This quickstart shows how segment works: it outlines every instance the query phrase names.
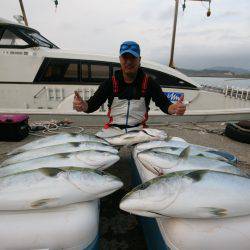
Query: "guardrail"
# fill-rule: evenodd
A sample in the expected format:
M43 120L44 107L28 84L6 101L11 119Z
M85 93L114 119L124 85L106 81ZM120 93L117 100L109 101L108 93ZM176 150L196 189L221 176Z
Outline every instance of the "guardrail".
M250 100L250 89L236 88L232 86L233 87L228 86L228 85L224 88L207 85L202 85L202 89L207 91L219 93L223 94L232 98L235 97L233 98L244 100Z

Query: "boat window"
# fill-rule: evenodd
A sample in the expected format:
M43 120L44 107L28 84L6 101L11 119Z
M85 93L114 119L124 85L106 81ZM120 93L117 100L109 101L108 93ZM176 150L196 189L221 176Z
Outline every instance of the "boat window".
M72 62L64 60L53 60L51 61L50 61L45 71L45 72L41 78L41 81L44 82L68 82L72 81L73 82L77 82L79 79L79 74L78 63L76 62Z
M121 67L117 65L118 66L113 66L112 72L113 76L116 71L121 69Z
M70 64L69 64L65 73L64 78L74 78L76 79L78 75L78 65L76 63L72 63Z
M82 79L88 79L89 77L89 68L87 63L83 63L82 66Z
M107 65L95 64L91 64L91 75L92 79L108 79L109 77L109 66Z
M9 30L7 28L3 33L1 37L0 44L0 45L9 46L24 46L28 45L25 41Z
M183 88L192 89L197 88L196 86L179 78L172 75L170 75L166 73L155 70L150 69L146 68L143 68L144 72L148 74L150 76L163 87L179 88Z
M38 45L42 47L55 48L57 48L57 46L56 46L44 37L39 33L35 31L26 29L19 29L19 33L20 32L24 35L28 37L32 40Z
M2 36L4 32L4 29L0 28L0 41L2 37Z

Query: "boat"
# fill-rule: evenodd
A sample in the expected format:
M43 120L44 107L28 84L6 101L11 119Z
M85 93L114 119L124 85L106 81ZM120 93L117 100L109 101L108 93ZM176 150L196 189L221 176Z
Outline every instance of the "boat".
M107 103L103 104L98 111L92 114L87 114L79 113L73 110L72 105L75 90L78 90L85 100L90 98L98 87L101 82L111 78L114 73L119 67L119 59L113 57L101 55L90 55L75 51L70 51L61 49L43 36L35 29L0 18L0 113L25 113L31 115L44 115L53 114L54 117L62 115L68 115L75 117L84 115L90 119L105 116L107 112ZM176 102L183 94L187 106L187 110L184 116L168 116L167 121L191 121L195 122L214 121L236 121L250 118L250 90L237 90L230 88L218 90L204 88L189 77L175 69L153 62L142 61L142 67L146 73L162 86L163 91L172 102ZM156 123L159 122L164 114L151 101L149 114Z

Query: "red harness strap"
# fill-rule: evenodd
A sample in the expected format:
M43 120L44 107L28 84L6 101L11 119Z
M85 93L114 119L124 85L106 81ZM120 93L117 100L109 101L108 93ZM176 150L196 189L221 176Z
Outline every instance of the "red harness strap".
M114 95L117 95L119 90L118 86L118 82L116 78L114 77L116 76L112 76L113 92ZM109 122L104 125L105 130L106 129L109 128L111 123L112 123L113 119L113 117L111 115L111 108L109 108L108 111L107 115L109 119Z
M144 97L146 93L148 86L148 77L146 73L143 79L142 86L141 92L142 90L142 96Z
M142 86L141 92L142 90L142 95L144 98L148 87L148 76L146 73L143 79ZM147 127L146 122L148 119L148 113L147 111L144 115L144 120L143 118L142 124L143 128L146 128Z
M108 111L107 115L109 119L109 122L104 125L104 129L108 129L109 128L111 123L112 123L113 119L114 118L110 115L111 113L111 108L109 108Z
M114 77L116 76L112 76L113 91L114 95L118 94L119 89L118 86L118 82L116 78Z
M142 82L141 91L143 97L145 96L148 86L148 77L145 73L145 75ZM113 91L114 95L117 95L119 90L117 78L116 80L115 76L112 76ZM106 129L109 128L111 123L112 123L113 119L114 118L110 115L111 113L111 108L109 108L107 115L109 119L109 122L104 125L105 130ZM142 122L143 127L147 127L146 122L148 119L148 113L147 111L144 115L144 118Z

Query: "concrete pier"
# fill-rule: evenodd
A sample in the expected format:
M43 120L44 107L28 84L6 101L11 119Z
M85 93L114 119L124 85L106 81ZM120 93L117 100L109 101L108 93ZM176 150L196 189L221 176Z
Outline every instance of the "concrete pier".
M117 164L106 170L122 179L125 184L123 188L113 194L102 199L101 204L100 233L100 249L104 250L131 249L142 250L146 249L146 245L143 234L135 216L129 214L119 210L119 202L124 195L132 189L130 168L128 159L129 159L131 148L122 148L120 151L121 160ZM169 135L180 137L191 143L215 148L226 151L236 156L239 160L238 166L248 172L250 172L250 144L246 144L231 140L223 135L226 124L224 123L176 123L150 125L150 127L166 130ZM6 157L6 153L15 148L33 140L38 139L38 136L34 135L29 135L26 139L20 142L0 142L0 161L4 160ZM84 124L85 132L88 133L95 133L102 127L85 124L84 121L77 121L71 125L78 127ZM77 131L77 128L73 127L72 128L59 130L60 131ZM43 133L37 133L41 135Z

